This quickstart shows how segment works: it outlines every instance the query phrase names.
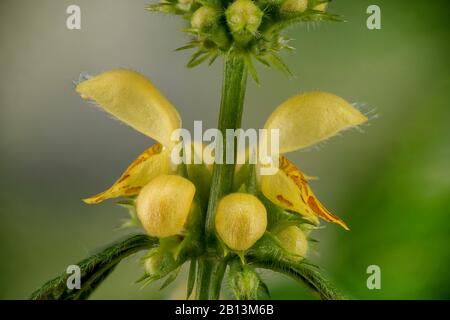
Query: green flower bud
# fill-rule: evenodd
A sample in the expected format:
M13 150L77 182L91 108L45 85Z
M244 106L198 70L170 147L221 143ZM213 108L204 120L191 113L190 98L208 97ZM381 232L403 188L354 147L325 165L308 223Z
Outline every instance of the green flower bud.
M248 249L262 237L267 227L267 213L265 208L259 199L252 195L243 193L233 193L222 198L219 203L216 214L215 221L216 230L219 236L226 245L231 249L239 251L243 251Z
M288 0L284 1L279 10L283 13L288 13L286 14L295 13L301 13L305 11L307 9L308 5L308 0Z
M304 232L299 228L295 226L290 226L276 233L276 236L279 240L283 248L292 254L292 259L297 259L305 256L308 249L308 243L307 238Z
M267 288L262 282L259 276L253 268L247 265L241 265L240 260L230 265L229 280L229 284L232 291L236 298L240 300L246 300L267 299L269 295Z
M231 4L226 11L227 23L230 29L234 33L247 32L252 34L256 33L262 21L263 13L251 0L237 0Z
M328 4L327 2L323 3L322 3L314 6L313 9L318 11L325 12L327 8Z
M144 261L144 269L146 274L149 275L155 275L159 273L160 271L163 259L163 255L161 253L157 251Z
M178 2L177 7L181 10L185 11L189 11L194 1L195 0L178 0Z
M219 15L216 9L213 8L209 6L203 6L196 10L192 16L191 21L191 26L196 29L200 30L204 30L206 28L213 26L218 21Z

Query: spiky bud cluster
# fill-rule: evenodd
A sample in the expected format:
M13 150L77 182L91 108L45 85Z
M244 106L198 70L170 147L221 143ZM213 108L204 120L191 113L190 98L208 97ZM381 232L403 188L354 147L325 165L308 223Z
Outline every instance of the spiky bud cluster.
M252 64L252 57L266 65L272 65L286 72L286 68L277 55L283 49L293 49L288 44L288 40L281 33L285 28L300 22L327 20L341 20L338 16L325 12L329 0L201 0L163 0L158 4L149 5L148 10L180 15L190 22L190 27L184 30L193 36L191 43L179 49L197 48L187 66L193 67L209 59L211 64L220 54L232 52L245 55L247 64ZM253 65L248 68L254 70ZM256 75L252 73L256 81Z

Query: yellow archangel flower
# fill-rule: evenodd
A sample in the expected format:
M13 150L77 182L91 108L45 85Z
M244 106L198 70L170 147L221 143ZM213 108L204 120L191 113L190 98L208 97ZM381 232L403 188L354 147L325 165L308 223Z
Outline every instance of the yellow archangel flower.
M170 139L174 130L181 128L181 119L176 109L154 86L147 78L136 72L122 69L118 69L104 73L78 84L75 90L85 99L93 100L106 111L138 131L159 142L143 152L125 171L109 189L84 200L87 204L95 204L111 198L138 195L144 187L157 177L174 174L174 167L171 162L170 154L176 143ZM314 195L308 183L308 178L281 154L310 146L330 137L345 129L359 125L368 120L365 116L342 98L323 92L309 92L289 99L276 108L265 124L264 129L279 129L280 135L279 148L280 154L273 155L279 162L279 171L273 175L259 176L259 186L263 194L274 203L284 208L298 213L315 223L318 223L318 217L337 223L348 229L343 221L329 212ZM186 183L185 196L176 196L191 201L196 188ZM155 230L151 231L148 226L146 231L155 234ZM177 227L184 220L180 218Z

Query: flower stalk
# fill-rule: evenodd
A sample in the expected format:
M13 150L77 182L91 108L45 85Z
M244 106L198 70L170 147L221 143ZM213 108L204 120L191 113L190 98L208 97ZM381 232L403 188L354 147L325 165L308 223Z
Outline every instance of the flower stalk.
M225 160L229 145L236 146L235 141L230 141L227 136L226 129L236 129L241 127L241 123L247 80L247 71L244 60L240 57L231 55L226 57L225 64L220 111L218 125L218 129L221 131L224 138L224 149L223 156ZM225 195L231 192L235 168L235 164L221 164L216 161L213 170L211 189L206 218L206 224L205 228L206 238L208 242L214 239L214 215L219 199Z
M227 145L236 146L235 141L230 141L226 134L226 129L237 129L241 127L241 123L247 82L247 71L244 59L233 54L229 54L225 59L221 101L219 118L218 123L218 129L221 131L224 138L224 148L223 156L226 160ZM233 184L233 179L235 171L235 161L233 164L219 163L216 162L213 168L211 184L211 189L206 216L205 231L205 241L207 245L206 251L214 252L214 246L216 245L215 230L215 214L218 202L223 196L231 192ZM210 287L212 271L218 264L215 258L199 259L197 295L197 299L210 299ZM235 155L236 157L236 150L234 150Z

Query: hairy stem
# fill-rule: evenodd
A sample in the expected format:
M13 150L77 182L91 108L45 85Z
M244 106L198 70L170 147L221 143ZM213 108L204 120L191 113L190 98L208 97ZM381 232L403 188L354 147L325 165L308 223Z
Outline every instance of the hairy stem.
M244 59L235 55L228 55L225 59L225 63L221 102L218 128L221 132L223 137L223 163L218 163L217 158L213 170L211 188L206 217L205 228L205 241L211 246L215 245L214 225L215 213L218 202L223 196L231 192L235 167L235 163L226 164L227 152L233 150L234 154L234 158L236 158L235 137L227 137L226 129L237 129L241 127L241 123L247 79L247 68L246 70ZM212 270L215 264L202 259L199 263L199 271L197 287L197 299L211 299L210 287ZM207 255L209 251L207 247Z

